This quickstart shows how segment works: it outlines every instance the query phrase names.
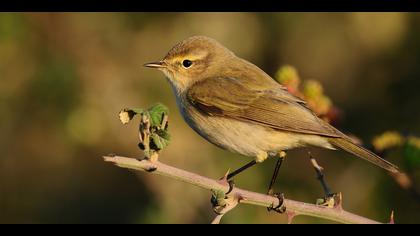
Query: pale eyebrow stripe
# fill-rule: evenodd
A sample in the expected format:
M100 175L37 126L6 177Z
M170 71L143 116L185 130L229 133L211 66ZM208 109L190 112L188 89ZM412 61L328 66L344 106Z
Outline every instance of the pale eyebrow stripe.
M202 53L194 54L193 54L189 56L188 57L184 55L182 56L176 56L172 59L179 61L184 60L182 59L187 59L192 61L201 60L207 57L208 55L208 53L206 52L200 52Z

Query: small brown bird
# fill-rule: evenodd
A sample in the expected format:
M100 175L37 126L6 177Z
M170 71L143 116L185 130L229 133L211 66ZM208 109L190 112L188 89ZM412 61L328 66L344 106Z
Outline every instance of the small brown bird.
M257 163L263 162L267 157L277 155L284 158L284 151L291 149L310 145L330 149L340 148L391 172L399 172L397 167L368 150L353 142L352 139L319 118L307 107L304 101L290 94L284 87L255 65L239 57L213 39L202 36L195 36L184 40L173 47L161 61L145 64L146 67L157 68L164 73L171 84L176 97L177 104L184 119L197 133L210 142L221 148L247 156L256 157L253 161L229 175L230 178L245 169ZM281 165L281 157L276 165ZM271 180L270 189L275 181Z

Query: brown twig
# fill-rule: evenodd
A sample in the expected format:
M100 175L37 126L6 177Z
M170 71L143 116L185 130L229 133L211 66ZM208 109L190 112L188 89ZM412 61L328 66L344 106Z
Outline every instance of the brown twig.
M317 174L317 178L320 182L324 191L325 195L323 199L318 199L317 201L317 205L320 205L335 209L342 210L342 194L340 193L333 193L327 183L323 172L323 167L319 165L315 158L312 156L311 152L308 152L309 157L312 165Z
M330 188L326 182L324 176L323 171L323 167L322 167L317 163L316 159L312 156L311 152L308 152L311 164L312 164L317 174L317 178L320 182L323 188L326 197L331 197L333 194L330 189Z
M209 178L170 166L158 161L151 161L146 159L140 160L133 158L118 156L104 156L104 161L111 162L120 167L148 172L169 177L187 183L206 189L214 191L219 191L225 193L229 190L229 184L225 181L220 181ZM284 204L287 210L295 215L306 215L326 219L343 223L366 224L379 224L379 222L348 212L340 208L330 208L323 206L296 201L288 199L284 199ZM258 206L267 207L279 204L279 199L275 197L234 187L228 195L233 196L240 196L240 203L257 205Z

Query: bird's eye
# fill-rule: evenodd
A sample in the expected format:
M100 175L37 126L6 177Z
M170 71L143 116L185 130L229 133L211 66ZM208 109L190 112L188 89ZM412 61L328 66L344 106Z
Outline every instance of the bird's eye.
M183 67L188 68L192 65L192 61L188 60L184 60L182 63Z

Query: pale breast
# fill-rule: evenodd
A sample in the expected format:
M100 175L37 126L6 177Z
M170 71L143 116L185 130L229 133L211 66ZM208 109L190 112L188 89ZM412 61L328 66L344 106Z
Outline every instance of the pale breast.
M313 135L309 135L286 132L276 130L255 124L217 116L208 116L198 111L185 100L177 99L177 104L184 119L189 125L193 129L201 136L210 142L221 148L244 155L255 157L258 153L265 152L273 152L282 151L302 146L310 145L319 146L327 148L331 148L327 140L319 136Z

